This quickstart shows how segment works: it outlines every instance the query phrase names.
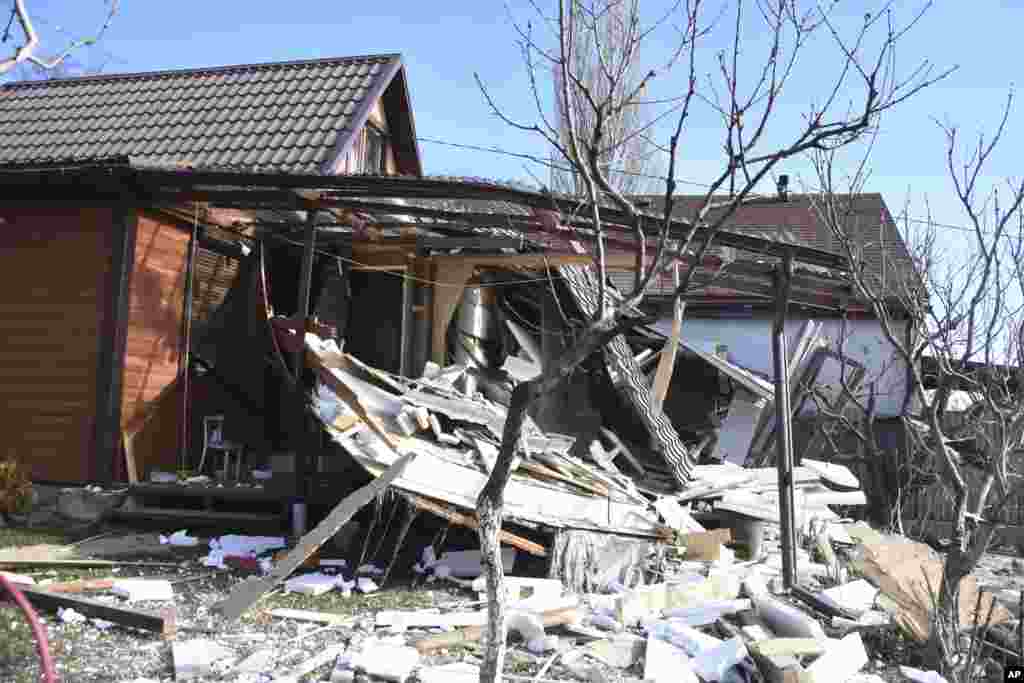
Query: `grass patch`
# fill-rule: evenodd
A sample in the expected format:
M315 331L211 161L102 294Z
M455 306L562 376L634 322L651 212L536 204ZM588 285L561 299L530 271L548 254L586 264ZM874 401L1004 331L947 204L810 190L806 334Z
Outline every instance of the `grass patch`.
M66 545L71 542L64 530L47 528L7 528L0 528L0 548L37 545Z
M349 616L357 616L383 610L411 610L422 609L434 606L433 592L421 588L395 587L368 594L353 593L349 598L336 590L317 596L312 596L295 593L275 593L258 602L258 608L262 611L280 608L296 609L334 613Z

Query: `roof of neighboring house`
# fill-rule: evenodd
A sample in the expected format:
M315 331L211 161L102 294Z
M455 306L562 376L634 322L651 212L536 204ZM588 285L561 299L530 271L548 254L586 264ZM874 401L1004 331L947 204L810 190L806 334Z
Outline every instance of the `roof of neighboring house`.
M836 197L845 214L845 223L854 242L862 252L868 273L878 283L885 283L883 287L888 295L901 294L904 282L920 286L921 281L908 248L880 193L863 193ZM841 247L829 226L823 222L814 207L812 195L789 194L784 202L776 197L757 199L741 205L722 227L726 230L749 234L779 242L811 247L835 253L842 253ZM704 200L704 196L676 195L673 216L682 219L692 219ZM646 195L639 198L646 201L645 212L660 214L664 205L664 195ZM665 278L664 286L670 286L671 278ZM723 290L717 294L729 298ZM743 258L743 254L735 254L736 258ZM654 295L663 293L656 288Z
M347 151L380 97L391 121L400 170L418 175L421 170L400 54L379 55L156 72L109 75L10 83L0 86L0 165L90 161L118 156L129 157L133 166L180 167L307 173L333 173L334 165Z

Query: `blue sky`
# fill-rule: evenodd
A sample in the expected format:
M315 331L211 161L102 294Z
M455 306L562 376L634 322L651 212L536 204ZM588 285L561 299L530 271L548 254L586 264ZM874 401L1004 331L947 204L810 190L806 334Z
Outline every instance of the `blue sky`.
M110 72L139 71L401 51L407 66L418 134L423 137L544 155L542 141L509 128L490 114L472 76L477 70L497 99L515 116L528 120L533 112L522 63L503 2L491 0L367 3L301 1L282 3L223 0L156 2L149 0L123 0L121 12L100 46L76 55L81 65ZM885 116L871 163L873 174L866 190L882 192L894 214L899 212L909 191L915 214L923 214L925 196L941 221L960 224L963 219L950 195L945 177L943 138L933 118L958 123L968 138L996 124L1000 107L1020 68L1018 60L1005 55L1014 52L1024 20L1024 0L937 3L899 47L900 65L904 70L927 58L939 69L958 65L958 72ZM427 173L523 180L546 177L545 169L514 158L420 142ZM822 99L822 84L835 74L836 51L826 40L810 44L783 99L770 141L782 141L787 128L811 102ZM100 20L105 7L102 0L53 1L35 0L30 3L46 41L87 34ZM701 183L717 169L718 130L707 112L696 112L679 158L677 178ZM1015 151L1024 148L1023 102L1011 117L1009 133L991 169L994 178L1020 174ZM731 30L731 21L720 23L697 57L701 73L713 67L714 52L725 44L722 36ZM865 10L881 3L840 3L839 21L846 29L861 21ZM665 31L653 37L643 57L653 64L672 46L671 36ZM662 96L675 95L683 85L682 73L660 77L652 90ZM745 57L755 64L764 39L748 29L743 42ZM795 161L778 170L810 181L806 164ZM896 19L910 18L922 3L895 3ZM529 19L529 3L512 0L512 14ZM653 17L665 0L644 0L643 6ZM709 4L712 15L719 4Z

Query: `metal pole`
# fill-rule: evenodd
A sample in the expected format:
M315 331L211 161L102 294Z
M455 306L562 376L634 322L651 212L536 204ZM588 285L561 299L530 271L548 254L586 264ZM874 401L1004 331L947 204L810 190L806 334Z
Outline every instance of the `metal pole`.
M792 267L792 254L788 250L776 271L776 309L772 335L776 417L778 489L779 493L782 549L783 583L787 591L796 584L796 538L794 500L793 458L790 396L785 325L791 287Z
M299 332L301 341L304 337L310 301L312 273L315 256L315 248L316 232L315 223L317 211L311 208L307 213L307 219L304 240L304 246L301 265L296 316L301 326ZM300 350L295 353L293 367L296 379L300 379L304 366L304 354L301 347Z
M316 229L315 225L317 210L312 208L307 210L307 216L296 311L295 317L299 324L300 346L293 358L293 368L298 391L302 391L301 380L304 367L304 337L309 313L312 273L315 257ZM308 422L303 402L295 401L295 409L299 411L296 418L295 459L295 496L291 508L293 534L298 537L305 534L307 519L305 498L307 479L310 472L310 451L309 446L313 440L308 427Z
M182 350L180 356L181 366L179 370L182 381L182 408L181 427L178 462L180 470L188 465L188 451L190 427L190 381L191 341L194 265L198 241L198 207L196 213L196 219L193 224L187 249L182 315Z

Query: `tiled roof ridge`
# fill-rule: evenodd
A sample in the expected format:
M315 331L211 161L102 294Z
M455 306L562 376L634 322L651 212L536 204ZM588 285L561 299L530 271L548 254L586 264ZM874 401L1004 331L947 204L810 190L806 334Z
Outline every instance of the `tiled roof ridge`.
M100 74L54 79L17 81L0 84L0 90L15 89L26 89L34 87L51 87L57 85L91 82L112 81L139 79L154 79L192 75L207 75L255 70L268 70L276 68L302 67L371 61L389 61L402 58L400 53L381 53L375 54L348 56L340 56L312 59L228 65L207 67L121 73Z

